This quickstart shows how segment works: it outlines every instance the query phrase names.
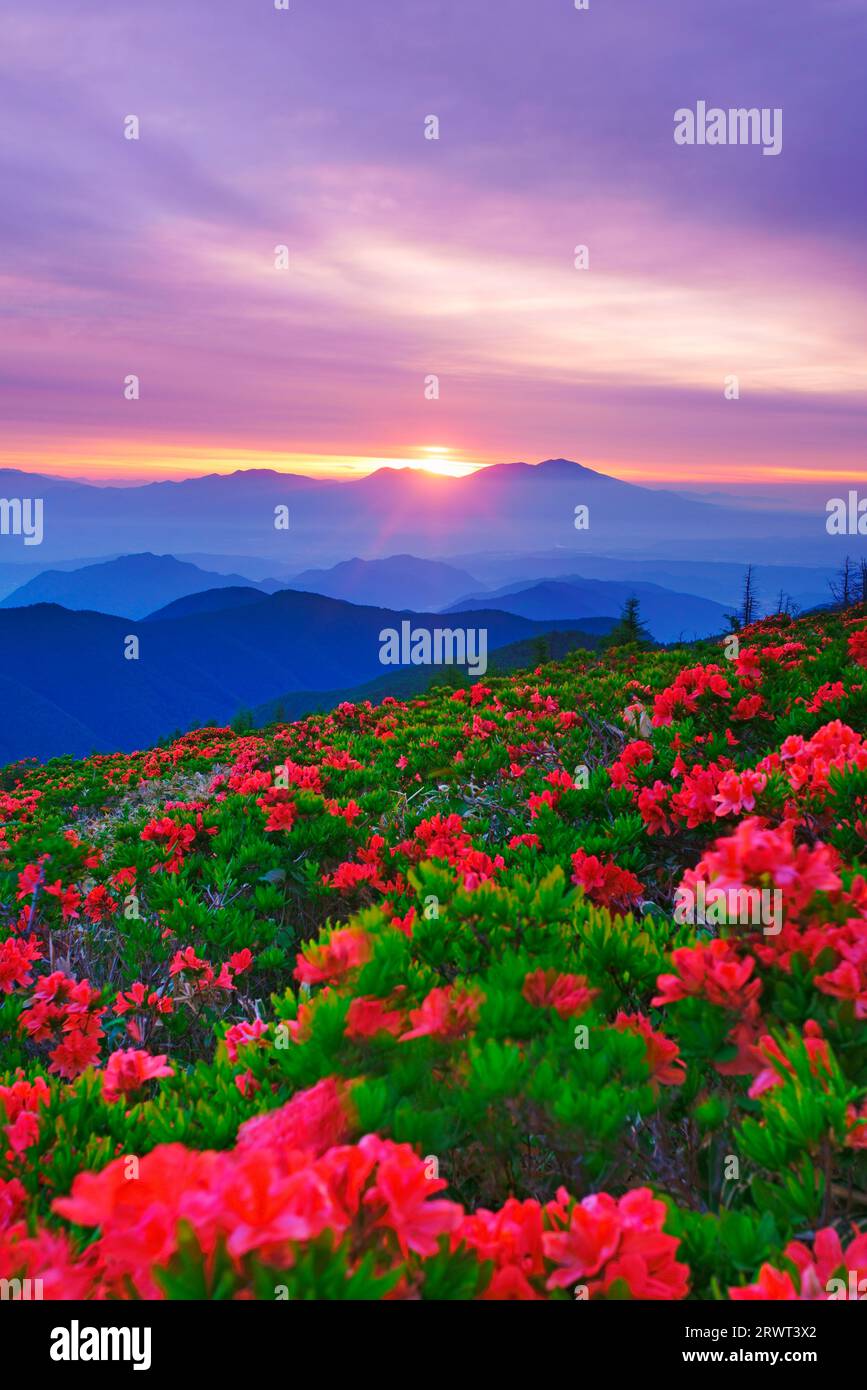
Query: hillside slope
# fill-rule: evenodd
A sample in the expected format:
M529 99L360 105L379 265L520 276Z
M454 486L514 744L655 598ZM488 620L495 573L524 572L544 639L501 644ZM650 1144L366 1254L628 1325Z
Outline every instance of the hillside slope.
M454 667L448 670L410 667L350 689L318 692L292 692L265 703L252 712L255 725L261 727L276 720L297 719L314 712L327 711L344 702L377 704L389 696L407 700L441 684L457 688L466 683L469 678L465 667ZM595 651L601 639L601 634L567 630L548 632L497 648L490 655L489 670L492 676L529 666L534 662L557 660L577 649ZM605 619L604 627L607 632L614 622Z
M44 605L0 611L0 663L9 673L7 722L0 724L0 761L28 755L46 758L65 752L79 754L146 747L160 738L211 720L229 722L237 712L293 691L309 692L313 678L323 690L346 690L396 670L380 663L380 632L409 621L413 629L472 627L486 631L489 657L498 647L556 630L573 630L576 622L565 619L540 623L503 612L478 611L462 623L430 615L355 605L316 595L286 590L252 599L253 590L229 587L226 607L220 606L221 589L191 596L141 621ZM42 716L50 704L63 714L60 723ZM138 640L138 658L126 659L130 637ZM596 621L596 631L609 629L611 621Z
M867 1135L867 612L859 610L758 624L724 645L589 654L409 700L357 703L251 734L207 727L151 750L0 772L0 1078L7 1142L0 1147L0 1277L42 1277L47 1298L765 1299L828 1298L838 1270L863 1269Z

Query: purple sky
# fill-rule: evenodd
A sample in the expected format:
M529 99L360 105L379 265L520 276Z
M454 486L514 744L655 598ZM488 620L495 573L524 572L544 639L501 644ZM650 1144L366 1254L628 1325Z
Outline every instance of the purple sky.
M594 0L580 13L570 0L293 0L285 13L266 0L67 0L6 0L0 22L3 465L88 475L158 476L252 465L355 472L384 459L447 460L442 466L564 455L631 479L675 481L683 487L862 477L867 362L865 0ZM678 147L673 140L674 110L696 104L783 108L783 152L772 158L756 147ZM142 123L139 141L123 139L123 118L134 113ZM141 377L141 400L122 399L128 373ZM574 269L573 247L589 245L590 270ZM289 246L289 270L274 269L275 245ZM440 140L424 140L427 115L440 118ZM426 375L439 376L440 399L424 399ZM723 398L728 375L739 377L740 400Z

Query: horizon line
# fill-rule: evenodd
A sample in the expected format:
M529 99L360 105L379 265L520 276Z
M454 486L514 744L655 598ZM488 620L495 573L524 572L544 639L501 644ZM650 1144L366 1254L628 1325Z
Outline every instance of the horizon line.
M244 473L271 473L311 482L356 483L386 471L423 473L430 479L454 481L496 468L538 468L550 463L567 463L603 478L633 486L687 493L703 492L736 495L732 487L753 493L772 492L794 484L803 486L864 481L864 469L829 469L794 465L766 466L759 477L745 464L720 476L697 475L684 479L679 472L662 471L648 477L646 470L624 465L615 473L611 464L584 463L562 454L532 461L519 458L474 462L449 458L451 450L436 449L436 457L426 460L369 456L302 456L312 467L278 467L276 460L268 463L254 462L221 468L212 462L206 471L128 474L121 471L55 472L45 468L0 463L0 473L15 473L25 477L43 477L55 482L96 488L127 489L165 483L182 483L224 477L236 477ZM344 465L343 472L317 466L316 457L332 463L339 459Z

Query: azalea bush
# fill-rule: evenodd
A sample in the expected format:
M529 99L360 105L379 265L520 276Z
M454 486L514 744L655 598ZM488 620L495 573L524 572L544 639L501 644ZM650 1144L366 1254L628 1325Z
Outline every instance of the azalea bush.
M808 1299L850 1296L867 1271L867 618L859 608L792 621L778 616L720 642L653 650L624 646L404 702L353 705L261 731L204 728L145 752L10 766L0 776L0 1278L40 1278L49 1298ZM729 906L756 894L774 914L747 918ZM717 903L706 916L679 910L697 900Z

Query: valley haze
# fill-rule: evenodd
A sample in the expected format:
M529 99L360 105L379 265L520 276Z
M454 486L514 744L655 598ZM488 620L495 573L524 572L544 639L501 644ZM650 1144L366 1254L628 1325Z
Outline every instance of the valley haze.
M646 630L656 642L690 641L724 632L740 601L746 566L751 563L759 613L784 600L796 610L827 604L841 548L819 514L752 510L636 486L563 458L493 466L460 477L386 468L348 482L256 469L121 487L4 471L1 489L42 493L44 529L38 564L20 538L5 536L0 559L0 672L5 714L0 753L5 760L134 747L205 721L227 722L246 712L315 703L316 692L387 691L387 671L430 665L430 679L452 663L432 659L447 626L460 634L453 652L468 679L484 674L490 652L534 639L542 652L554 634L572 632L591 645L614 626L628 599L637 599ZM356 555L362 536L368 559ZM59 668L73 677L58 683Z

